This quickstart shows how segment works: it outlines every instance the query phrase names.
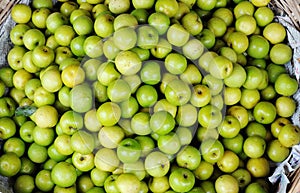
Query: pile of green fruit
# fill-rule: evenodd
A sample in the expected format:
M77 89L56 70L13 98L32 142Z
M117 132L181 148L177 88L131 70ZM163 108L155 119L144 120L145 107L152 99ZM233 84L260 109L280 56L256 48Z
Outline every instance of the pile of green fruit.
M82 0L73 1L59 0L54 6L51 0L32 0L31 5L17 4L11 9L11 18L17 23L10 32L10 40L14 45L7 55L8 65L0 69L0 130L1 146L0 159L0 175L10 177L15 193L44 192L67 193L77 192L98 193L140 193L149 192L160 193L185 192L203 193L274 192L267 179L276 165L286 159L292 147L300 142L300 129L290 121L298 105L293 96L298 91L298 82L286 72L285 64L292 59L292 50L286 43L286 29L279 23L275 22L273 12L267 5L270 1L260 0L245 1L241 0Z

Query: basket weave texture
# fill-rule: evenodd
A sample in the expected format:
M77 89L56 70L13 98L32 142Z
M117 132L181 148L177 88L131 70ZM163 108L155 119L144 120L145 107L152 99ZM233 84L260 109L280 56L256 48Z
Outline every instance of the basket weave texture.
M2 0L0 3L0 25L8 18L9 14L8 14L10 10L13 6L14 5L20 2L22 0L12 0L14 1L8 0Z
M289 63L285 65L289 73L297 78L298 82L300 82L300 0L271 0L269 6L272 8L276 15L276 20L285 26L287 30L288 44L293 48L293 60ZM277 193L300 193L300 145L292 148L292 152L288 159L276 167L278 174L270 177L269 180L273 177L274 183L278 184ZM0 0L0 67L7 65L6 56L12 46L11 42L9 40L9 32L15 24L10 17L10 11L13 6L20 3L25 4L29 4L32 0ZM300 127L300 88L297 93L293 96L298 103L297 111L292 118L293 123ZM12 189L8 188L9 184L8 178L0 176L0 193L13 193ZM57 0L53 0L54 4Z
M300 2L296 0L272 0L271 4L277 9L277 11L285 12L288 15L292 22L295 28L299 31L300 31Z

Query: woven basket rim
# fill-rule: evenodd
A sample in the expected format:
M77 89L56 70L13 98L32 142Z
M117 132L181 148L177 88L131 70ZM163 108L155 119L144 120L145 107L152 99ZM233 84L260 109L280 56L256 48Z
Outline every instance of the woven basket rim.
M284 14L288 16L291 20L296 29L300 31L300 1L297 2L296 0L271 0L270 4L276 12L280 15Z
M2 24L8 17L10 13L11 9L14 5L19 3L22 0L1 0L0 5L0 25L2 25Z

